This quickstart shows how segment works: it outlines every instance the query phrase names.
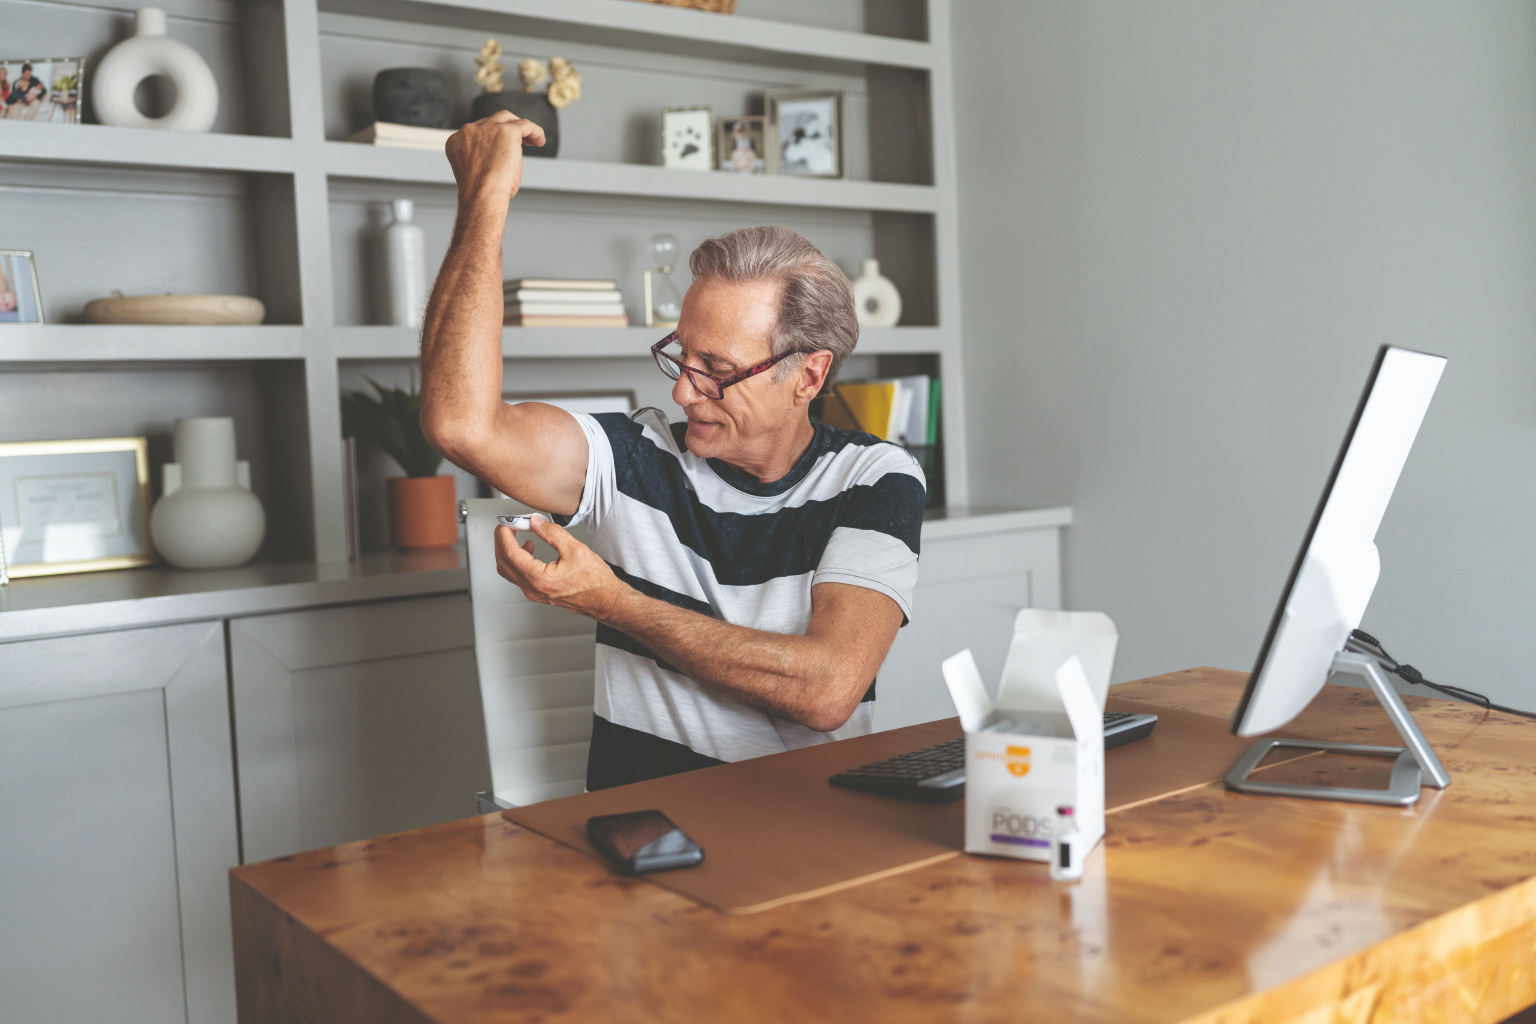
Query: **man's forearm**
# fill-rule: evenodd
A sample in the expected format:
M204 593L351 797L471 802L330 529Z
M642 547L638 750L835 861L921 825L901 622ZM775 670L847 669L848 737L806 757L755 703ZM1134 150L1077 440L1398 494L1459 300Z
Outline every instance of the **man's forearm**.
M506 209L500 206L492 216L485 201L466 198L460 204L453 239L436 280L423 327L421 348L423 423L442 447L453 449L461 434L474 432L478 420L492 420L502 391L501 323L503 310L501 250Z
M843 723L872 680L849 671L849 659L840 657L835 644L817 636L780 634L728 623L651 598L627 588L598 620L640 641L656 655L690 678L721 691L736 700L821 731L830 731Z

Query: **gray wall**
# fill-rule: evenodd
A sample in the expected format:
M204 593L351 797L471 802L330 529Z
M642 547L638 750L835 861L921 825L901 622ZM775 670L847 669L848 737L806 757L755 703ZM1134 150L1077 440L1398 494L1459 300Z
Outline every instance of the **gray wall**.
M1117 680L1202 664L1248 670L1377 346L1390 343L1444 353L1451 361L1378 537L1384 571L1363 625L1432 678L1483 690L1503 702L1536 709L1530 640L1536 600L1536 11L1530 2L1365 2L1184 0L1131 4L1099 0L956 4L954 27L968 395L976 501L1073 504L1077 518L1066 545L1067 606L1109 611L1122 630Z

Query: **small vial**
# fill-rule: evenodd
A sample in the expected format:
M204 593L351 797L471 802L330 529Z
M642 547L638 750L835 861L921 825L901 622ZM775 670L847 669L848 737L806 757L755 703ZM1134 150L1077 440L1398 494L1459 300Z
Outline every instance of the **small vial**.
M1051 833L1049 873L1053 881L1072 881L1082 877L1087 853L1081 834L1077 831L1074 808L1070 805L1057 806L1056 826Z

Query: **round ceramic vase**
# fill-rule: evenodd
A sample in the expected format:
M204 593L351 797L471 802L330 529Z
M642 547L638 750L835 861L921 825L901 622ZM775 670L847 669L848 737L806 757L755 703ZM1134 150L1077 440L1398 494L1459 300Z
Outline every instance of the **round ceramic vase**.
M852 282L856 315L861 326L895 326L900 318L902 307L900 294L893 282L879 274L879 260L865 258L862 262L860 276Z
M166 36L166 13L159 8L138 8L135 18L136 34L113 47L100 62L93 75L92 97L96 118L104 125L207 133L212 127L217 116L219 97L217 84L207 63L189 46ZM160 74L172 80L177 98L170 111L155 119L142 114L134 102L134 91L143 80Z
M181 469L181 486L158 501L151 516L151 532L156 549L174 567L186 569L227 568L244 564L254 556L265 535L265 515L259 499L236 481L234 419L223 417L177 419L175 430L175 458Z
M377 73L374 82L372 96L376 121L420 127L443 128L447 126L449 111L449 93L447 78L435 68L390 68Z

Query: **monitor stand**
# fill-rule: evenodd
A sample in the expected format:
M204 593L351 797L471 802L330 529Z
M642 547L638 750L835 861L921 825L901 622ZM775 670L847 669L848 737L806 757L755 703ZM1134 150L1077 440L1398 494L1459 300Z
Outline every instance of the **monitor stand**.
M1444 789L1451 780L1394 688L1388 682L1375 658L1348 652L1336 654L1329 673L1347 673L1365 678L1405 743L1405 747L1373 746L1347 743L1276 738L1258 741L1232 768L1224 779L1228 789L1247 793L1400 806L1411 805L1419 799L1422 784ZM1358 755L1396 758L1388 788L1382 790L1310 784L1268 782L1249 779L1250 774L1270 751L1278 748L1339 752ZM1427 772L1427 784L1421 777Z

